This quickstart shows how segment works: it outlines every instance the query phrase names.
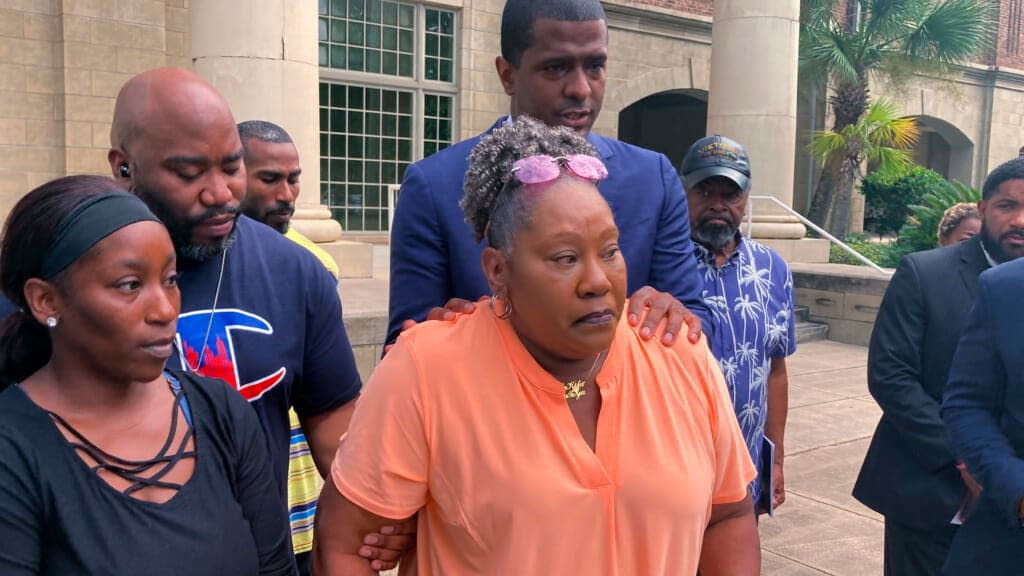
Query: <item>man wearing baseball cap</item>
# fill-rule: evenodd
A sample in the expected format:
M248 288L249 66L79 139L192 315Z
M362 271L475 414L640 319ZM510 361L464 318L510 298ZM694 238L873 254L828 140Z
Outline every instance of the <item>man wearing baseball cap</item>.
M785 500L783 473L784 431L788 408L788 378L784 359L796 349L792 281L788 266L779 254L766 246L742 236L740 228L752 182L748 155L738 143L719 134L700 139L689 149L680 166L680 172L686 192L698 270L704 281L702 296L711 313L714 330L709 344L720 364L749 452L760 473L751 488L758 511L769 512Z

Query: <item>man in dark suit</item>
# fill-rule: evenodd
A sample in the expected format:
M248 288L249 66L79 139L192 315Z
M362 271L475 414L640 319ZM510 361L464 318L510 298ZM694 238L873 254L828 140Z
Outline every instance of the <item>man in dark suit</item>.
M957 527L950 523L963 503L968 486L976 487L966 467L960 466L940 416L940 404L956 345L966 325L968 312L976 294L979 274L991 266L1024 255L1024 198L1017 198L1018 186L1024 191L1024 160L1014 159L996 168L986 179L979 208L983 221L982 232L977 237L950 246L908 255L901 260L882 301L870 343L868 363L868 387L883 411L852 494L861 502L885 516L885 575L922 575L939 574Z
M590 132L601 108L605 86L608 36L605 12L598 0L510 0L504 5L501 32L502 55L496 58L497 73L510 102L510 116L530 115L552 126L566 126L587 137L607 167L610 176L598 186L611 208L620 232L620 246L628 266L629 320L635 325L649 305L640 334L648 338L663 318L667 319L663 343L670 344L686 320L691 341L699 336L702 318L705 331L711 329L710 317L701 296L703 282L697 271L684 191L674 168L663 155ZM490 292L479 263L484 244L475 242L459 206L470 151L481 140L479 136L456 144L410 166L405 174L392 229L388 342L393 341L410 320L420 321L453 298L474 301Z
M981 275L976 302L954 358L942 406L942 413L952 444L984 487L980 500L955 537L944 570L945 575L982 574L989 576L1012 575L1024 573L1024 423L1024 309L1021 305L1021 288L1024 284L1024 259L993 268ZM1024 182L1017 180L1019 204L1024 205ZM1024 216L1019 224L1024 227Z

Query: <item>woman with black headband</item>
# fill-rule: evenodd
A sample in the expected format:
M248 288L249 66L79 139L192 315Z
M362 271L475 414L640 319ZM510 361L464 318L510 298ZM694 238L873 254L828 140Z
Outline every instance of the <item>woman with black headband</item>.
M7 386L0 395L0 575L135 574L147 576L293 574L286 519L271 472L263 433L250 406L223 382L163 370L172 350L179 304L173 247L165 228L137 197L119 191L110 179L92 176L73 176L46 183L19 200L8 218L0 248L0 281L4 294L19 308L0 327L0 380Z

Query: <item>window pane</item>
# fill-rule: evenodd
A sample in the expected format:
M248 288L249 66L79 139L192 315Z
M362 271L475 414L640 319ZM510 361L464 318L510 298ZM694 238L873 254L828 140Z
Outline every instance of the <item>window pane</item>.
M413 50L413 30L401 30L399 34L399 52L412 54Z
M393 26L398 26L398 5L393 2L383 2L382 9L382 23Z
M329 51L326 45L321 44L319 47L319 56L318 54L319 62L319 66L324 67L329 66Z
M347 11L347 4L346 0L330 0L330 16L344 16Z
M399 57L399 75L406 77L413 77L412 55L402 54Z
M341 108L346 107L346 96L347 92L345 87L336 85L329 85L331 88L330 93L331 97L330 99L332 107Z
M365 18L364 5L364 0L348 0L349 6L348 15L351 20L362 20Z
M381 46L381 30L380 26L374 25L367 25L365 32L365 43L367 47L380 48Z
M362 46L364 43L364 27L361 23L355 22L349 22L347 27L348 31L348 46Z
M332 67L345 68L347 65L345 48L342 46L331 46L330 60L330 64Z
M363 99L364 89L359 86L348 86L348 92L349 108L354 109L362 109L363 105Z
M400 4L399 9L399 25L404 28L412 28L414 25L414 7L407 4Z
M381 69L382 73L390 75L397 75L398 62L397 64L398 57L396 53L392 52L382 52L382 64Z
M319 0L319 7L318 12L320 15L324 15L328 14L329 10L329 0Z
M381 69L381 55L379 51L368 49L365 55L365 72L380 73Z
M366 5L366 21L378 23L381 21L381 0L367 0Z
M384 28L382 31L382 47L387 50L397 51L398 47L398 30L394 28Z
M367 110L379 110L381 103L381 89L373 88L367 88L365 92L365 97L366 101L365 108Z
M359 134L363 132L363 113L360 111L350 111L348 114L348 132L352 134Z

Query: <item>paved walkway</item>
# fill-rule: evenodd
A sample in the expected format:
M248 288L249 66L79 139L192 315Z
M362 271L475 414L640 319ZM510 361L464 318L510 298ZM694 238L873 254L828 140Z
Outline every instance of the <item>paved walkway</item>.
M805 576L827 574L841 576L882 575L882 542L883 526L881 517L852 498L851 489L881 411L867 391L865 371L867 348L825 341L803 344L787 362L790 378L790 407L786 433L786 478L787 500L772 519L764 519L761 524L763 574L767 576Z

